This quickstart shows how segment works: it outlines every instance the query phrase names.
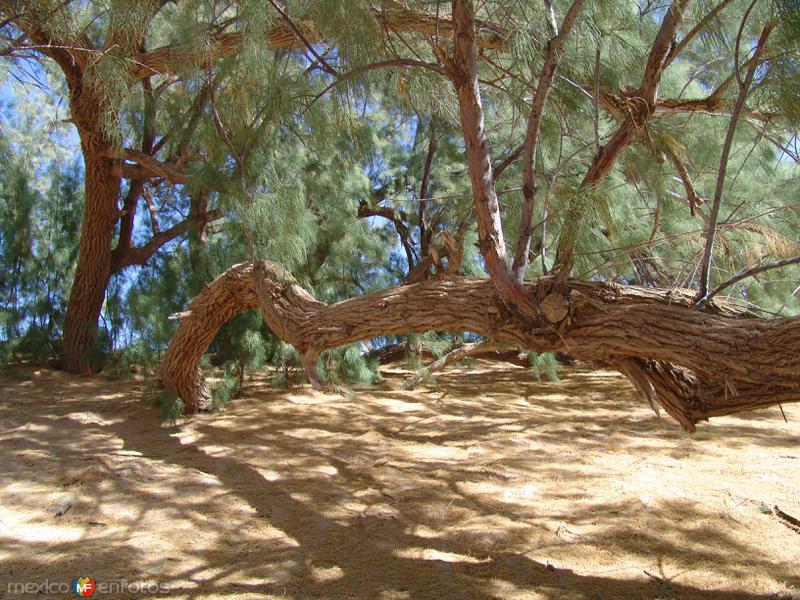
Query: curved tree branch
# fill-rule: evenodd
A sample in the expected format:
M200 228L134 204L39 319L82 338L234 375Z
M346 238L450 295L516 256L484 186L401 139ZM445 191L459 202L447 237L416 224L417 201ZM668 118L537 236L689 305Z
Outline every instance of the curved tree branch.
M559 351L596 365L635 373L640 386L646 379L648 394L688 430L693 430L696 422L713 416L800 400L800 353L785 353L776 358L775 348L800 346L800 318L765 320L744 317L742 312L715 301L706 305L702 311L692 310L692 290L662 290L574 280L569 281L571 291L567 297L545 298L549 318L534 326L507 310L491 280L465 277L440 278L368 294L328 305L318 301L300 286L289 273L269 261L236 265L205 287L183 318L161 365L161 382L183 399L188 413L210 406L210 392L199 369L200 359L220 326L239 312L260 307L267 325L278 337L295 346L302 355L316 356L323 351L360 340L432 330L454 332L472 331L497 343L519 346L536 352ZM553 287L545 279L534 288Z

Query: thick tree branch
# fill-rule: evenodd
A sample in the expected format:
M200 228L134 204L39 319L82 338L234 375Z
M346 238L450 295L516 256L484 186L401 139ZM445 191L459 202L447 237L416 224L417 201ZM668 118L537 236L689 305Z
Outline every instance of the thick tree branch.
M570 294L546 301L552 318L561 322L531 327L530 322L507 310L493 283L486 279L461 277L432 279L420 283L367 294L330 305L319 302L299 285L289 273L267 260L235 266L208 285L183 316L161 366L161 383L182 397L188 413L209 407L211 397L198 364L219 327L238 313L260 307L267 325L283 340L295 346L303 356L315 357L325 350L362 339L434 330L454 332L472 331L497 343L527 348L535 352L564 351L577 359L626 372L634 372L640 386L687 430L693 430L696 423L708 417L800 400L800 353L775 354L775 348L788 348L800 345L800 318L765 320L744 317L742 312L715 300L700 311L692 310L692 290L664 290L620 286L615 284L569 280ZM533 291L553 289L552 282L541 280Z
M650 51L638 97L644 100L649 107L653 105L658 95L658 89L663 72L669 64L669 55L678 31L682 22L684 12L691 0L672 0L671 6L666 14Z
M467 0L452 0L452 12L455 23L453 58L441 57L446 65L458 96L461 126L464 138L476 217L478 224L479 244L488 271L501 297L528 317L533 319L537 312L533 301L526 290L514 277L508 264L498 199L494 185L494 179L477 74L477 47L475 41L475 23L471 3Z

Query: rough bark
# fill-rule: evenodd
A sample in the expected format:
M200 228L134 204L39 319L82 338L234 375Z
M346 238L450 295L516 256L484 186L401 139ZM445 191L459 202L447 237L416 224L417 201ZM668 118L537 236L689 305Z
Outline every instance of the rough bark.
M206 286L202 293L191 304L188 312L177 315L182 321L171 341L160 369L162 381L166 387L179 395L183 399L185 412L192 413L209 408L211 404L211 394L199 367L200 359L222 325L240 313L255 308L257 304L250 263L235 266Z
M98 370L95 350L96 330L111 272L113 233L115 223L118 217L117 202L120 189L120 179L113 174L114 161L106 156L107 145L98 133L82 131L81 139L85 168L85 179L84 206L77 264L66 313L63 338L64 368L71 373L90 374Z
M43 54L52 59L63 72L69 90L71 118L79 133L85 168L84 208L76 271L69 298L63 336L64 368L75 373L89 374L97 370L92 358L98 320L111 270L112 237L114 224L119 215L116 204L119 193L119 177L115 174L116 166L110 152L112 144L102 132L98 122L101 114L101 99L84 80L88 61L94 49L86 35L66 34L58 38L52 36L45 24L36 20L36 11L23 11L19 13L3 4L0 9L15 22L31 41L40 47Z
M529 295L520 282L514 277L508 262L497 194L494 185L494 176L485 125L477 68L477 46L475 38L475 21L471 3L464 0L453 0L452 7L454 26L453 58L439 57L447 66L448 73L458 97L459 113L478 229L480 249L488 271L499 293L506 303L516 307L519 311L529 317L534 317L535 309Z
M542 314L535 323L508 310L490 279L462 277L439 278L361 296L330 305L317 301L280 267L267 261L237 264L208 285L184 315L161 366L161 383L181 397L188 413L208 408L211 396L198 364L220 325L238 313L261 306L267 325L279 336L307 356L316 356L324 350L378 336L425 332L429 330L479 333L492 343L517 345L538 352L567 352L578 360L628 373L647 380L654 391L650 395L687 430L693 430L696 423L708 417L800 400L800 353L776 351L800 346L800 318L765 320L755 318L716 300L700 311L692 309L692 290L661 290L569 279L562 301L567 313L547 311L554 323ZM536 298L554 285L547 277L530 287Z
M134 264L143 264L163 245L186 232L190 225L199 222L205 223L219 216L213 213L193 217L162 232L156 232L142 247L131 246L134 223L133 213L144 179L163 179L170 183L186 182L185 175L175 161L161 162L154 157L156 149L153 145L152 115L145 116L142 151L126 149L121 157L138 164L124 164L108 132L115 126L115 116L107 111L102 90L98 89L91 70L99 52L112 50L126 56L138 54L148 27L144 24L134 31L118 26L111 19L102 48L95 47L91 39L83 33L53 32L39 10L22 10L0 1L0 13L15 23L39 52L53 60L64 74L69 92L70 120L75 126L80 137L85 170L84 206L76 271L69 298L63 331L63 367L72 373L89 374L98 371L96 344L97 325L111 274ZM132 177L131 188L125 200L124 211L118 209L121 176ZM114 226L122 216L119 244L113 249ZM148 19L154 16L161 4L151 4ZM144 82L146 93L150 86Z

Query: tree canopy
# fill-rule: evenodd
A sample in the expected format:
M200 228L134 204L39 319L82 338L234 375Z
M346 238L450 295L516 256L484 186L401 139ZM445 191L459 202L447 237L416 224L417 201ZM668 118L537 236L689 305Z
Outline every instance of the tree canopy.
M209 393L197 368L209 345L233 382L248 368L264 364L302 366L312 382L376 376L361 354L407 335L440 354L468 342L509 345L537 355L555 350L623 371L650 402L660 404L687 428L706 416L799 398L800 290L800 147L800 8L794 0L539 1L189 0L0 0L0 51L5 71L0 222L0 328L7 360L26 352L58 357L71 372L95 373L111 352L117 361L161 365L161 379L191 410L207 406ZM242 313L260 306L265 320Z

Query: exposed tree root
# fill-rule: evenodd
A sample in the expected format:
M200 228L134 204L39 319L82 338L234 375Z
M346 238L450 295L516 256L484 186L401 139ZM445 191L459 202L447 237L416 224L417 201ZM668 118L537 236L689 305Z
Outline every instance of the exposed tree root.
M692 290L663 290L575 280L567 282L568 293L553 292L553 281L545 277L527 288L533 298L544 299L557 293L562 300L548 299L547 306L563 305L565 310L543 312L534 320L514 314L499 298L491 279L460 277L436 278L411 285L376 292L329 305L317 301L282 268L268 261L237 264L208 285L193 303L174 336L161 367L161 382L182 398L187 413L209 408L210 393L199 368L200 360L219 327L236 314L261 306L265 321L275 334L299 350L311 382L323 386L313 367L319 353L341 345L378 336L425 332L429 330L478 333L491 343L513 345L539 352L567 352L576 359L626 372L636 386L691 432L698 421L714 416L800 400L800 352L791 349L800 348L800 318L762 320L716 300L701 311L692 310Z

